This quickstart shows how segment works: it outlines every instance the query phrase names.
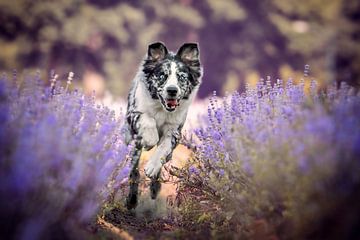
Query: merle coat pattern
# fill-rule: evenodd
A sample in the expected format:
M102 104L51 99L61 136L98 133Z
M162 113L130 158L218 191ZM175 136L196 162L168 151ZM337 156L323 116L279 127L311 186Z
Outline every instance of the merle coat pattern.
M201 80L202 71L200 66L198 45L195 43L186 43L180 47L176 54L169 52L163 43L159 42L149 45L147 54L137 74L134 79L128 98L126 130L126 139L127 143L133 142L135 146L132 155L132 167L129 178L130 186L129 194L127 200L127 207L130 209L136 207L137 201L139 174L138 168L140 155L143 148L148 150L157 145L155 153L151 156L145 168L145 173L151 180L150 188L151 192L151 197L155 199L159 191L161 186L158 180L162 165L171 159L172 153L174 149L177 145L181 136L181 131L185 121L190 104L197 93Z

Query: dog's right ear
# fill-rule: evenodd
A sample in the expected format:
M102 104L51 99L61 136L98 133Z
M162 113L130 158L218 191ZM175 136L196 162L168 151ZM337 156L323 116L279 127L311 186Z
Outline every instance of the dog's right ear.
M155 42L157 43L153 43L148 46L148 59L154 61L159 61L165 58L165 57L168 53L168 51L165 45L161 42Z

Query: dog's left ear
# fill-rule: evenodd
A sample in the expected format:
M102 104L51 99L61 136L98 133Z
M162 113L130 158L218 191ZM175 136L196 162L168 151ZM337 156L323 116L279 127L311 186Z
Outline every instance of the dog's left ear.
M198 44L196 43L184 43L179 49L177 53L177 56L180 57L181 60L186 63L190 63L196 61L196 62L199 61L199 51Z

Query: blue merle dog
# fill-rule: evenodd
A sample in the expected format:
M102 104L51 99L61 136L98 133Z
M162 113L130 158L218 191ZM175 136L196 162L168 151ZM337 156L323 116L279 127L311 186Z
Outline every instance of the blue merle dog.
M177 145L181 136L181 131L185 121L189 107L197 92L201 81L202 70L200 66L199 55L199 49L197 43L186 43L181 46L176 54L168 51L165 45L159 41L148 46L148 52L137 74L134 79L128 98L128 103L126 116L127 120L125 128L126 130L126 141L128 145L132 141L134 145L131 162L132 166L129 179L130 185L129 194L126 203L128 209L136 208L137 200L139 180L139 161L142 149L148 150L157 145L155 153L150 158L145 168L145 174L151 179L150 190L152 199L156 198L161 186L159 179L162 165L171 159L173 150Z

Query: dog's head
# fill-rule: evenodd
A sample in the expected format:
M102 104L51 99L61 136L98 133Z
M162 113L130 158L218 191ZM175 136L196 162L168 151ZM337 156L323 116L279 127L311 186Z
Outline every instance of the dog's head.
M160 42L152 43L148 48L148 53L144 61L143 70L145 77L145 82L152 98L160 101L165 110L170 112L175 111L180 104L182 99L188 99L194 88L200 84L201 71L199 57L199 49L197 43L184 43L179 49L176 54L169 52L164 44Z

